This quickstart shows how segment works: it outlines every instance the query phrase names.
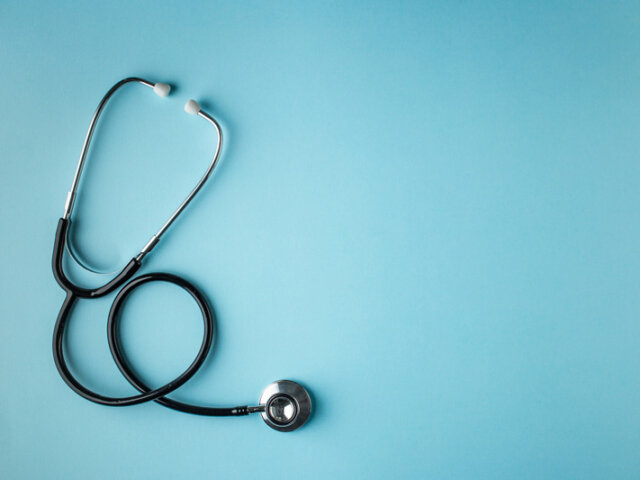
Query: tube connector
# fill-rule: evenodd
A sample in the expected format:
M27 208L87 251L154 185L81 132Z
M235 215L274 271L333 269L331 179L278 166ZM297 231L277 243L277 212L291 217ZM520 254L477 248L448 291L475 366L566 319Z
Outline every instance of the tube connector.
M75 196L73 191L69 191L67 194L65 202L63 217L61 218L66 219L68 219L69 218L73 202Z
M255 413L260 413L265 411L265 405L259 405L257 406L251 406L247 407L247 412L248 414Z
M153 235L152 237L147 243L136 257L135 257L138 262L141 262L144 257L156 246L159 241L160 237L157 235Z

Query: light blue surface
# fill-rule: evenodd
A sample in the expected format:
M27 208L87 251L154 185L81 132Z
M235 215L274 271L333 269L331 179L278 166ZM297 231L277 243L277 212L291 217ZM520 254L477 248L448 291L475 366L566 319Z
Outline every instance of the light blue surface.
M529 6L506 2L261 2L1 2L0 7L0 203L2 207L0 298L0 479L276 478L633 479L640 469L640 8L637 2L529 2ZM216 307L219 331L215 355L175 397L209 405L252 404L266 384L281 377L302 381L313 393L317 412L305 429L288 435L272 431L258 418L213 419L180 414L152 404L120 409L97 406L70 392L55 371L50 346L53 324L64 295L49 271L53 236L89 120L101 96L117 79L134 74L179 86L167 101L138 86L122 91L107 111L90 155L75 214L78 245L90 261L108 267L125 261L138 251L187 192L210 158L214 137L209 125L180 111L187 98L196 97L221 119L227 140L219 172L149 258L143 270L177 272L200 286ZM123 316L125 344L136 367L156 386L177 374L193 357L202 331L196 308L181 291L155 284L136 294ZM110 298L79 303L69 331L70 358L79 377L90 386L112 395L132 393L109 357L105 327Z

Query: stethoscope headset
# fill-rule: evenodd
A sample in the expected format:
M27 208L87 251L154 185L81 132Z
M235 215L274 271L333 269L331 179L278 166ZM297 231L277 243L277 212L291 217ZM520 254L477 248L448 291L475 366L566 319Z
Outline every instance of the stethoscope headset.
M122 270L103 286L96 288L82 288L71 282L64 272L63 261L65 246L72 254L72 258L76 258L68 244L68 237L73 207L76 199L79 182L91 140L99 117L108 101L118 89L128 84L137 83L148 87L161 97L166 97L170 91L170 85L163 83L154 83L134 76L122 80L114 85L101 100L91 120L75 172L71 189L67 196L63 215L58 223L53 251L52 266L54 276L59 285L66 291L66 297L58 315L53 334L53 352L55 364L62 378L71 389L86 399L102 405L113 406L127 406L152 401L169 408L183 412L207 416L240 416L259 412L266 423L275 430L292 431L302 426L310 416L312 404L308 392L298 383L287 380L281 380L268 385L262 393L257 406L239 406L227 408L197 406L176 401L166 397L191 378L203 364L212 346L214 327L211 309L203 294L189 282L177 275L166 273L147 273L131 279L140 268L145 257L152 251L168 228L185 209L211 175L220 157L222 142L222 132L219 123L192 99L185 104L185 112L203 118L215 128L217 138L215 154L205 173L190 193L165 223L134 258L129 261ZM146 385L134 371L128 362L119 338L119 317L126 299L136 288L153 281L167 282L182 288L189 293L200 309L204 324L203 340L195 359L181 375L163 386L153 389ZM71 312L76 300L98 298L106 295L121 287L109 311L107 332L110 351L118 368L123 375L140 393L126 397L109 397L94 392L83 385L72 375L65 360L63 347L64 333Z

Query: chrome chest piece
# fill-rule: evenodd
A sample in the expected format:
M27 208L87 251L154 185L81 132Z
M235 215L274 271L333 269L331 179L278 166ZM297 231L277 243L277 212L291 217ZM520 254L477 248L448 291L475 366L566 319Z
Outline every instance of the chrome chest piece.
M312 405L311 399L306 389L299 384L295 382L287 380L280 380L268 385L264 390L259 400L261 415L266 424L276 430L285 432L295 430L302 426L308 419L311 413Z

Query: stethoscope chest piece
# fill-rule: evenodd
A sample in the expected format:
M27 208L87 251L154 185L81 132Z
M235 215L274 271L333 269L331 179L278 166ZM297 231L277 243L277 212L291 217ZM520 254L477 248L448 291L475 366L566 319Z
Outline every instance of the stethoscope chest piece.
M308 419L310 415L312 407L311 399L307 391L299 384L295 382L287 380L279 380L267 386L264 390L260 398L260 405L265 407L261 415L266 424L272 428L279 431L292 431L302 426Z

